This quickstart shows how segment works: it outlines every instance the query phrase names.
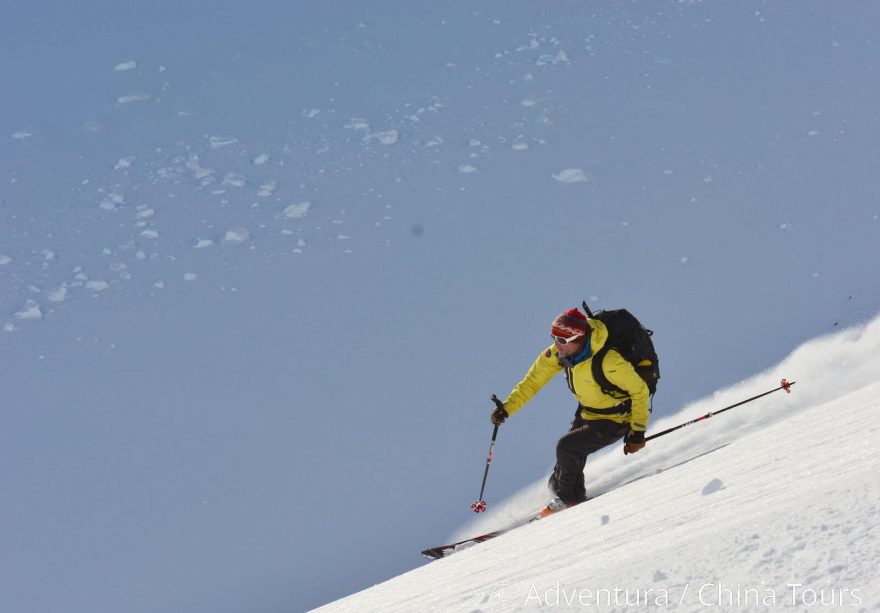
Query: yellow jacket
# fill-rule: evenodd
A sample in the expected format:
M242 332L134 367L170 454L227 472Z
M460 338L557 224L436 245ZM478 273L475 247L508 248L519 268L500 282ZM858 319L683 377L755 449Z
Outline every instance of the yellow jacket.
M632 405L626 406L627 398L617 398L604 394L592 374L592 358L606 343L608 336L607 328L601 321L589 319L588 323L592 329L590 341L591 357L570 368L564 367L559 361L558 351L554 344L540 354L522 380L515 387L504 402L504 408L510 416L516 413L545 385L557 374L564 370L569 387L580 404L584 407L579 414L585 420L605 419L621 423L628 423L633 431L645 431L649 420L650 404L650 394L647 385L631 365L614 349L609 349L602 362L603 372L610 382L627 392Z

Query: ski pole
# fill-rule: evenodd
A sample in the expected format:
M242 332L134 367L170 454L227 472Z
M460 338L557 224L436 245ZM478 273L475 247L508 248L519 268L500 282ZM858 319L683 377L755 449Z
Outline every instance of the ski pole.
M780 386L774 389L716 411L708 413L700 417L644 438L647 441L663 436L669 433L709 418L715 415L719 414L783 389L788 393L791 393L791 386L797 382L789 382L782 378Z
M494 427L489 449L483 478L479 498L471 506L472 510L477 513L485 512L487 504L483 499L483 495L487 479L489 469L493 456L493 451L499 427L496 423ZM503 404L493 393L492 399L496 406L503 409Z

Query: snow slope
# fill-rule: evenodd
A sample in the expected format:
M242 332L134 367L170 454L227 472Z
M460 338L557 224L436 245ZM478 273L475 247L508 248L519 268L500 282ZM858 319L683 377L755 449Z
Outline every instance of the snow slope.
M287 613L324 604L417 567L421 547L440 542L469 520L488 440L489 395L507 393L546 343L551 317L587 298L595 308L626 306L655 330L664 378L654 406L655 426L687 404L779 362L793 347L821 333L865 321L880 310L876 249L880 228L878 188L880 3L832 3L816 0L709 2L490 2L157 0L5 2L0 29L0 549L0 611ZM552 445L574 408L566 386L555 381L503 430L488 487L489 527L546 501L541 484L514 495L550 468ZM596 492L744 436L755 417L780 400L776 396L622 461L617 451L596 459ZM817 385L816 374L786 370L746 387L760 392L783 376L801 379L795 397L812 405L838 396L845 387ZM716 406L714 400L690 405L687 415Z
M653 431L774 385L782 372L800 379L790 396L779 393L658 440L632 460L623 458L618 448L587 464L589 493L604 495L579 507L424 566L375 587L323 607L319 611L381 611L611 610L877 610L880 606L880 540L877 528L880 505L877 455L872 445L878 436L880 321L879 317L866 326L808 342L773 369L700 402L654 426ZM531 503L548 494L537 483L494 514L461 532L474 534L490 524L504 524L503 515L527 514ZM496 461L515 451L499 449ZM649 476L617 487L634 476Z

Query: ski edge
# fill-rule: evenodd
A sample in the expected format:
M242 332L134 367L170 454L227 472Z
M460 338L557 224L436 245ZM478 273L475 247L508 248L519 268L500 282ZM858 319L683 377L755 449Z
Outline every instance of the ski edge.
M474 545L493 539L530 523L540 518L540 515L533 515L508 527L504 528L449 544L426 549L421 552L422 556L431 560L435 560L447 557L456 552Z
M512 527L507 529L503 529L480 535L451 544L438 546L423 550L421 553L424 557L434 560L443 558L467 546L481 543L501 535L513 529Z

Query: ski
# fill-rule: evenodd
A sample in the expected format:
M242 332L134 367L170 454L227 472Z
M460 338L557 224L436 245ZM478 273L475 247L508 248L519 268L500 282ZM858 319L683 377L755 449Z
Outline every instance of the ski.
M432 560L436 560L447 556L455 552L486 541L501 535L511 530L513 528L506 528L477 536L454 543L435 547L421 551L422 556Z
M510 526L494 531L473 537L454 543L430 548L422 551L421 555L428 559L435 560L446 557L452 554L475 545L505 534L534 521L541 518L538 514L523 520L521 520Z

